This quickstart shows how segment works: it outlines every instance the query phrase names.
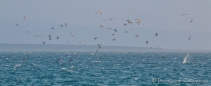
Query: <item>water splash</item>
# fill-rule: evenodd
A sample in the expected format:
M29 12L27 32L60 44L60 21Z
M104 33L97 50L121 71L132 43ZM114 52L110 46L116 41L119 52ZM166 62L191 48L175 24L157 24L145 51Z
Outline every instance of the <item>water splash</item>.
M188 52L183 61L183 64L186 63L188 56L189 58L189 54Z

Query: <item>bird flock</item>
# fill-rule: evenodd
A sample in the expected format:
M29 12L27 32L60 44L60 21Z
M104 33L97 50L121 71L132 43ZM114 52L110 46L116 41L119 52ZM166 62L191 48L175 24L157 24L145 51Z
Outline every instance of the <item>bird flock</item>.
M127 27L129 25L135 25L133 24L139 25L137 26L141 25L142 21L142 18L137 18L133 19L129 19L125 20L126 23L121 24L125 27ZM115 19L117 18L112 17L108 19L102 19L102 21L107 22L109 21L107 20L113 21L117 20ZM95 13L95 16L103 16L103 12L101 11L99 11ZM97 50L102 48L102 44L97 44L98 49L96 49L96 52L99 51ZM69 32L69 34L70 36L75 37L75 32ZM60 27L68 27L68 24L66 23L63 24L65 25L61 24ZM35 35L35 37L40 37L46 38L46 37L43 33L42 36L39 35ZM50 33L48 36L48 40L52 40L52 37ZM81 41L77 43L84 45L85 45L85 42L83 41ZM100 26L99 24L100 28L102 28L107 27L102 24ZM23 14L23 19L26 20L27 20L27 17L24 15ZM141 37L137 34L133 37L139 38ZM118 32L117 29L113 29L113 30L116 34ZM186 16L189 14L184 14L186 13L179 15L181 16ZM97 37L92 38L95 40L93 41L100 39ZM128 9L131 10L129 11L136 12L136 10L132 9ZM158 37L159 34L157 33L155 33L155 37ZM60 36L56 36L56 39L59 40L60 38ZM110 39L113 41L114 41L118 40L115 38ZM147 40L144 42L147 44L149 44L149 41ZM31 32L27 31L26 32L27 34L31 34ZM124 31L125 34L129 33L128 31ZM194 20L190 20L189 23L192 23L193 21ZM147 23L143 22L143 26L147 25L145 24ZM40 43L46 44L46 42L44 41ZM183 22L179 21L178 21L181 25ZM112 34L113 38L115 35L113 32ZM52 27L49 29L53 29L52 30L56 28ZM109 27L106 29L110 29L109 30L113 28ZM191 35L188 39L189 40L191 39ZM136 28L132 29L130 30L136 30ZM19 26L19 24L16 24L16 26ZM135 23L134 22L135 20ZM69 44L69 41L68 42Z

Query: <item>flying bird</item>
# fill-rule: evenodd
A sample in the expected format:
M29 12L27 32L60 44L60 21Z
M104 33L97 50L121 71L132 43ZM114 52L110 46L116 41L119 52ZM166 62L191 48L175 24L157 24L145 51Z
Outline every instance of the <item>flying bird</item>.
M141 17L140 19L134 19L139 21L135 22L139 24L137 25L139 25L141 21Z
M123 24L123 26L127 26L127 24Z
M183 22L179 21L178 21L181 25Z
M194 21L192 20L188 23L192 23Z
M130 30L136 30L136 28L132 29Z
M143 26L145 26L147 24L144 22Z
M78 42L84 45L86 44L82 41L83 42Z
M146 45L147 44L150 42L146 41Z
M59 36L57 36L57 39L59 39Z
M43 36L45 38L44 34L42 34L42 38Z
M118 32L116 31L118 30L114 29L115 32Z
M128 33L126 30L125 33Z
M95 37L94 40L98 39L99 38Z
M128 24L132 24L133 25L132 21L130 21L129 19L127 20Z
M191 35L188 39L189 41L191 39Z
M28 30L26 33L30 34L30 32Z
M112 41L115 41L117 39L112 39Z
M74 32L70 32L70 36L71 34L73 38L74 37L74 33L73 35Z
M63 25L59 25L62 27L63 27Z
M74 37L74 34L69 34L73 36L71 37Z
M99 14L102 15L102 12L100 11L95 14L95 15Z
M65 26L68 27L68 26L65 22Z
M24 19L27 20L25 16L23 14Z
M189 14L181 14L181 16L187 15Z
M16 26L19 26L17 23Z
M55 29L53 27L50 29Z
M114 20L116 18L110 18L110 20Z
M136 12L134 9L130 9L131 11Z
M100 50L101 48L101 44L97 44L99 48Z
M101 44L96 44L99 46L101 46Z
M134 36L139 38L141 36L138 35Z
M45 44L45 42L42 43Z
M99 49L101 49L101 46L99 46Z
M101 19L103 20L101 21L105 21L104 22L108 20Z
M101 27L104 27L102 24Z
M155 33L156 38L158 35L158 33Z

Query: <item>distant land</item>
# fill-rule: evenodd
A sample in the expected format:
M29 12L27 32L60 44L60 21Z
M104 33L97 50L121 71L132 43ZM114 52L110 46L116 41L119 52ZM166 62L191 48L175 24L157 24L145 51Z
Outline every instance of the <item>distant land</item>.
M101 49L99 49L97 45L73 45L57 44L1 44L0 42L0 51L97 51L95 50L102 51L130 51L147 50L164 50L161 48L156 48L140 47L135 47L119 46L103 46L103 44Z

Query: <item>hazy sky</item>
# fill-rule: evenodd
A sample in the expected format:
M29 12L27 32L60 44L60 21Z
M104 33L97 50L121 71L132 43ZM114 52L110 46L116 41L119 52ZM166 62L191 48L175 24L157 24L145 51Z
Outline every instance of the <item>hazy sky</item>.
M146 47L158 47L166 49L207 49L211 50L211 21L210 23L211 17L211 0L33 0L35 1L27 0L0 0L0 43L32 44L42 44L42 42L46 42L46 44L63 44L80 45L78 42L84 41L86 45L96 45L98 44L116 46L123 46ZM123 26L124 22L126 24L128 19L132 21L134 25L128 24L127 26ZM135 18L141 18L141 22L139 26L136 22ZM49 41L48 37L51 33L53 39ZM74 32L74 37L71 36L69 32ZM101 10L102 14L94 15ZM135 35L139 35L141 37L136 39ZM110 21L109 18L115 18L115 20ZM94 41L94 37L98 37L98 39ZM43 33L46 38L41 37ZM67 23L68 27L67 27L63 24ZM115 28L118 32L113 32ZM159 33L156 38L155 33ZM55 39L58 35L60 39ZM149 44L144 43L149 40ZM23 18L24 14L27 20ZM101 25L105 26L102 28L99 26ZM189 14L187 15L180 16L183 14ZM192 19L193 23L189 23ZM39 35L40 37L36 37L35 35ZM116 41L112 41L115 37ZM191 36L190 40L187 39ZM17 23L20 26L16 26ZM60 25L64 25L62 28ZM26 33L28 30L30 33ZM125 33L126 30L129 33ZM113 37L112 34L116 34ZM183 22L181 24L178 22ZM55 29L50 29L53 27ZM136 11L129 10L131 9ZM145 26L142 25L145 23ZM106 29L111 28L113 29Z

